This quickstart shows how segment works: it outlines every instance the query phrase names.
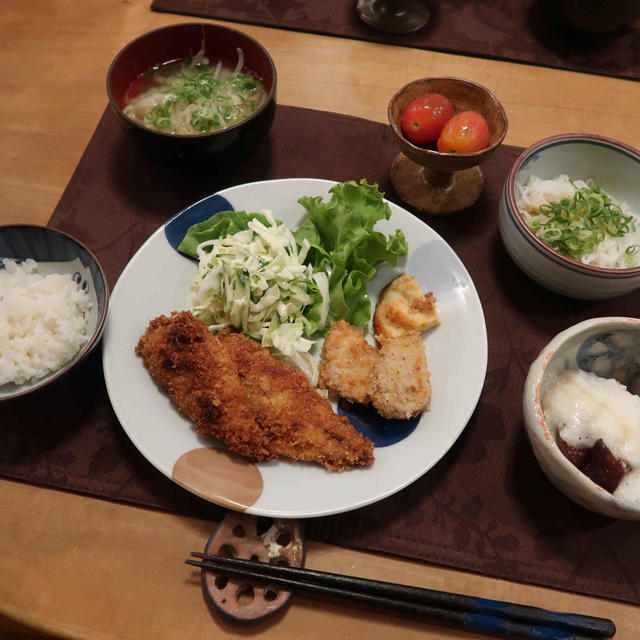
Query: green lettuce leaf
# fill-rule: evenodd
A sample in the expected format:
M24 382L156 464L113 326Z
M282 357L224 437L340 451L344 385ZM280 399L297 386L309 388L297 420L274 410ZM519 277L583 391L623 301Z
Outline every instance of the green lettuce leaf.
M190 257L198 259L197 250L198 245L203 242L234 234L239 231L247 230L249 221L255 218L259 219L263 224L268 224L264 215L259 213L248 213L244 211L223 211L215 214L207 220L193 225L188 230L185 236L178 247L178 251Z
M202 242L225 237L249 229L249 222L256 218L268 227L268 222L263 213L248 213L244 211L224 211L215 214L205 221L191 225L177 249L181 252L198 260L197 247ZM306 320L304 335L308 337L318 330L322 319L323 296L314 280L309 280L307 284L307 292L313 300L305 309L303 314ZM278 225L282 224L279 220L275 220Z
M359 184L354 181L343 182L330 189L331 197L327 203L320 197L301 197L298 202L307 210L309 215L294 235L299 245L307 238L311 246L307 259L315 269L329 272L330 311L327 326L333 321L342 318L357 326L366 325L371 318L371 307L366 285L374 275L379 264L387 262L395 266L398 259L408 254L408 245L403 233L399 230L389 237L372 229L379 220L389 219L391 212L376 184L370 186L364 178Z

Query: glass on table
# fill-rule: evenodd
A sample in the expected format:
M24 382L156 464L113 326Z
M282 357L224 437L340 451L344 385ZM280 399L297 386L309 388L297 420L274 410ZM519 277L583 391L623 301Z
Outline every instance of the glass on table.
M430 16L429 6L425 0L358 0L356 8L360 19L373 28L389 33L402 34L411 33L417 31L425 26L429 20Z

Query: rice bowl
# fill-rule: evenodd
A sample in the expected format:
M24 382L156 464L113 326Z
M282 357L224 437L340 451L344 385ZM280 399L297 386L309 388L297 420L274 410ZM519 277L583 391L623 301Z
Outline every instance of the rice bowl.
M35 225L0 225L0 298L4 299L0 319L0 373L3 379L0 385L0 402L24 396L61 378L85 358L99 342L104 326L108 305L108 290L104 273L95 256L76 239L60 231ZM41 288L44 282L56 283L68 288L68 293L61 296L67 301L57 310L43 309L42 300L46 300L45 306L53 304L51 296L36 301L34 291L25 292L28 287ZM31 280L32 261L37 262L39 276L28 286L26 280ZM17 290L7 285L7 277L21 281ZM20 334L28 328L30 337ZM7 264L14 273L8 273Z

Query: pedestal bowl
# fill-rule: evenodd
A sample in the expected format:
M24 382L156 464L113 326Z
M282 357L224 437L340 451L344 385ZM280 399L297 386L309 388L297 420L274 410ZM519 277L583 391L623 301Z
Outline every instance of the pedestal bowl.
M477 199L482 191L484 180L480 167L502 142L506 134L508 123L504 109L496 97L487 88L468 80L450 77L416 79L402 88L391 99L388 109L388 118L401 152L394 161L391 168L391 180L395 190L403 201L422 212L433 214L450 214L471 206ZM489 145L482 150L470 153L446 153L414 144L404 136L401 125L402 115L409 104L416 98L426 93L438 93L447 97L453 105L455 112L476 111L484 117L489 127Z

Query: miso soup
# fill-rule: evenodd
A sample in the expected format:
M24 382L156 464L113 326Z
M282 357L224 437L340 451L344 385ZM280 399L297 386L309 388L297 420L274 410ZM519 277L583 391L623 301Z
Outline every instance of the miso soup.
M201 50L195 57L156 66L136 79L127 91L124 112L127 116L148 127L168 134L195 135L208 133L230 127L248 118L263 102L265 94L263 82L252 73L243 72L243 52L238 48L238 61L234 68L225 67L220 61L213 65Z

